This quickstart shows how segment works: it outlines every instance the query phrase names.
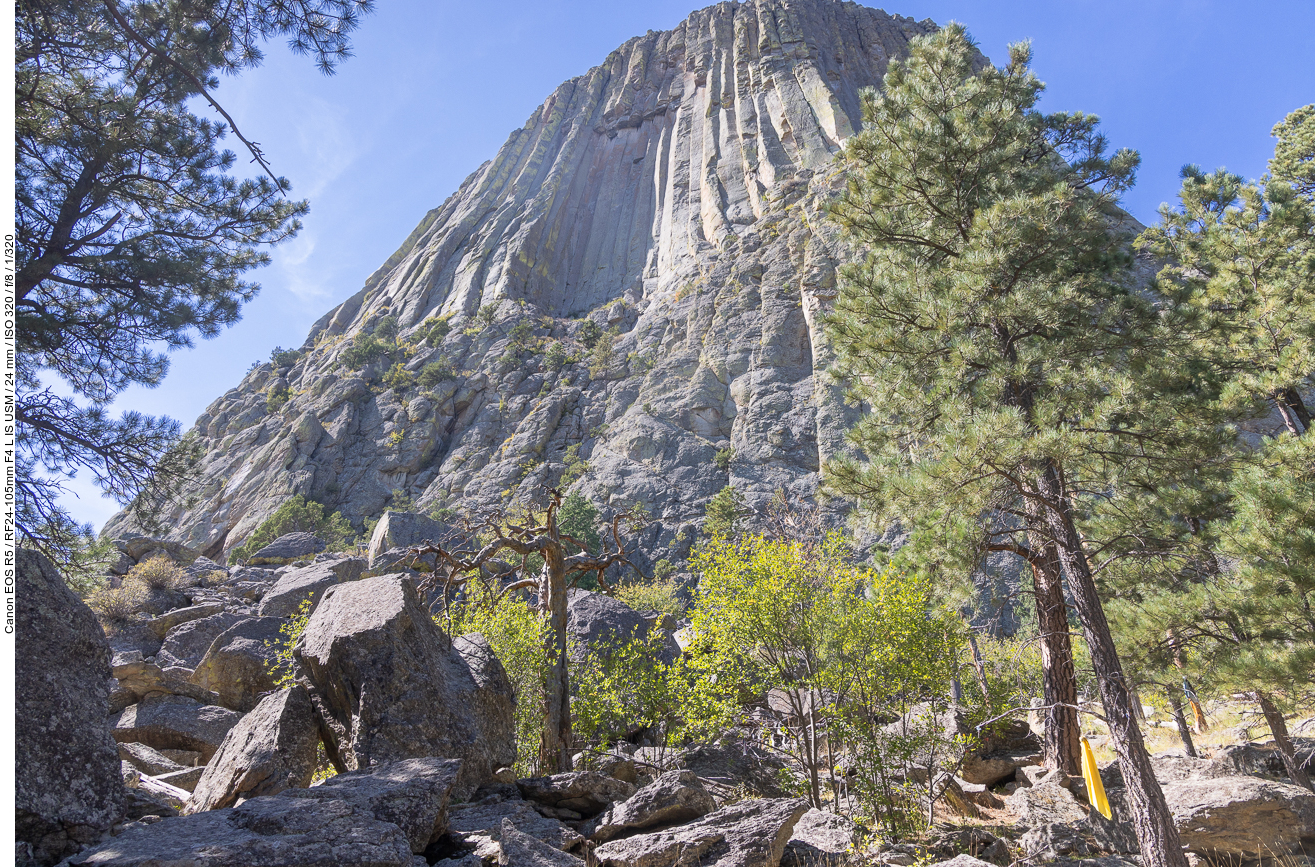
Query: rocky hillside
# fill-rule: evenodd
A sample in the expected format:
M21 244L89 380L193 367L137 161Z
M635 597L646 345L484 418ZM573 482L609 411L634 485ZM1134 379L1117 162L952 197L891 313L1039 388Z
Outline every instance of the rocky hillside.
M860 124L859 89L879 84L889 60L935 26L840 0L753 0L704 8L672 30L632 38L588 73L561 85L456 193L430 213L360 291L316 322L301 349L258 366L197 419L194 429L206 452L201 480L167 521L175 536L216 558L240 543L288 498L303 493L358 522L410 498L419 510L466 509L534 499L545 484L567 484L607 510L643 503L654 519L641 546L652 558L684 555L711 495L732 483L758 508L779 488L804 499L816 492L821 464L842 447L848 418L839 389L819 375L828 361L817 315L834 293L836 238L822 222L823 203L836 184L835 155ZM135 528L122 514L106 528L115 537Z

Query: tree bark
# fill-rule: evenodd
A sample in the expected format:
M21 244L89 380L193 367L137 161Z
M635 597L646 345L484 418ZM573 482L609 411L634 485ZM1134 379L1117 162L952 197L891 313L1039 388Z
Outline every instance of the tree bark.
M1161 788L1154 775L1132 704L1132 693L1126 680L1073 516L1071 503L1059 469L1053 462L1047 461L1039 478L1036 494L1047 504L1046 515L1048 528L1063 574L1067 578L1098 680L1106 718L1123 773L1131 815L1144 867L1188 867L1179 834Z
M1268 724L1282 758L1286 770L1293 783L1315 792L1315 787L1303 768L1297 761L1282 712L1278 709L1269 695L1256 690L1255 695Z
M1038 619L1043 669L1044 726L1043 759L1045 767L1058 769L1070 776L1081 776L1080 723L1077 710L1078 695L1067 611L1063 591L1059 561L1054 545L1042 541L1037 533L1031 539L1042 542L1032 549L1041 555L1033 561L1034 597Z
M567 650L567 600L566 571L561 544L546 546L543 552L545 576L543 590L550 629L551 661L546 688L546 714L541 752L542 770L549 774L571 770L571 723L569 677ZM556 536L555 515L551 515L550 534Z
M1191 737L1191 733L1184 714L1182 704L1172 686L1165 686L1164 691L1186 753L1190 757L1197 758L1198 754Z

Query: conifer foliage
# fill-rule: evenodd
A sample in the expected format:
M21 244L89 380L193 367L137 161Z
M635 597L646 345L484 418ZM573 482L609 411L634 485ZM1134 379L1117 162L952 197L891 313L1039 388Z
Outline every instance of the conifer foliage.
M123 3L118 0L21 0L16 9L16 231L18 526L24 536L55 550L72 529L69 516L56 505L61 479L82 469L125 505L157 481L185 472L190 449L176 447L178 423L131 412L114 419L105 407L130 384L156 385L168 370L167 352L213 336L237 320L240 306L259 289L243 275L269 260L262 248L294 235L307 205L287 198L288 181L271 176L241 181L230 174L236 158L219 143L232 132L266 172L269 164L257 146L227 123L211 121L191 111L192 100L207 100L227 121L227 115L212 95L219 72L234 73L258 63L263 39L284 34L294 51L311 54L325 72L350 52L347 40L369 0L305 0L225 3L163 0Z
M1076 528L1083 494L1117 488L1124 476L1172 473L1199 428L1174 420L1172 377L1164 362L1166 333L1156 309L1133 289L1131 221L1117 208L1118 196L1132 184L1139 157L1126 149L1111 154L1093 116L1035 111L1043 85L1029 72L1030 47L1014 44L1004 69L985 65L961 25L913 41L908 61L891 64L880 95L869 92L864 99L865 129L845 147L848 184L833 213L860 252L845 269L829 332L838 353L838 374L869 411L850 434L868 459L831 466L832 483L872 516L899 521L922 538L912 549L929 564L971 565L986 551L1009 551L1028 561L1040 582L1066 581L1081 621L1127 786L1131 816L1146 865L1185 865L1176 830L1144 749L1131 698L1096 590L1088 545ZM1152 398L1140 385L1148 370L1171 381ZM1063 703L1047 689L1048 703Z

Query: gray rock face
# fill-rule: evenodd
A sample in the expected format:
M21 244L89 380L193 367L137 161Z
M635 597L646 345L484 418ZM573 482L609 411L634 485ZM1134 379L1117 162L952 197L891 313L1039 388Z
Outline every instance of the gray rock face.
M399 487L423 510L500 505L504 489L519 503L535 499L573 464L585 473L569 486L603 507L645 501L656 520L640 546L651 558L684 556L710 497L732 483L758 508L780 487L797 498L816 491L821 463L842 450L851 415L837 387L816 375L831 357L817 317L833 297L837 244L820 211L836 182L830 171L843 142L861 126L859 89L879 85L890 59L904 55L909 39L935 26L838 0L756 0L701 9L670 31L653 31L628 41L598 66L558 87L499 151L423 222L359 292L313 325L301 360L285 371L262 364L206 409L194 426L207 452L194 503L167 516L178 538L204 550L235 546L295 493L311 496L354 520L379 514ZM385 388L379 377L400 355L354 371L342 358L357 336L369 333L385 315L394 317L404 338L431 334L433 317L450 316L451 332L430 338L406 364L413 372L445 358L454 376L429 387ZM296 393L280 413L268 412L263 390L280 378ZM725 471L712 461L727 446L736 454ZM521 320L532 328L526 340L510 334ZM131 522L122 514L109 525L121 533ZM491 323L474 318L482 305L494 313ZM594 342L591 329L616 333Z
M117 751L122 761L127 761L141 772L153 776L158 776L184 770L184 766L170 759L166 756L145 744L135 742L117 743Z
M310 597L312 609L327 588L337 584L358 579L367 566L364 559L349 557L318 561L308 566L292 570L282 575L262 597L259 612L261 616L276 617L287 617L296 613L304 600Z
M279 537L252 554L246 565L257 566L271 564L280 564L312 556L324 550L328 546L325 542L312 534L303 532L294 532Z
M1165 796L1184 843L1190 851L1218 858L1232 856L1241 858L1273 854L1295 854L1315 842L1315 794L1301 787L1252 777L1237 776L1175 781L1164 785Z
M585 862L571 855L556 849L527 834L520 832L509 820L504 819L500 842L500 850L497 863L501 867L584 867Z
M211 616L220 613L224 610L224 604L216 602L210 602L174 609L152 619L145 624L163 640L170 630L181 624Z
M478 632L454 638L452 646L468 669L475 684L475 691L471 699L475 716L481 730L480 741L492 747L490 758L494 771L515 761L515 720L516 700L514 688L504 668L485 637Z
M716 807L714 799L702 786L692 771L678 770L664 773L623 802L614 805L585 828L585 834L598 843L609 841L630 832L677 824L699 818L714 811Z
M698 864L710 867L777 867L797 822L809 809L806 801L790 799L773 800L762 799L739 802L710 814L697 821L664 831L636 836L604 844L596 849L594 854L602 867L673 867L686 864Z
M540 777L517 780L517 787L524 798L549 807L569 809L586 816L592 816L600 812L614 802L626 800L636 793L635 787L623 781L594 772L575 771Z
M106 725L110 653L104 634L92 611L67 587L55 567L44 556L19 547L16 552L15 753L20 764L15 777L15 834L18 841L31 845L37 864L52 864L92 842L113 825L123 813L125 797L116 747Z
M452 527L421 514L391 511L385 511L375 528L370 540L367 554L370 569L389 566L392 562L384 562L384 555L388 552L421 544L427 540L439 544L445 542L453 533Z
M189 810L195 812L231 806L253 797L276 794L288 788L304 788L310 784L316 765L319 736L309 695L303 687L295 686L266 697L228 733L194 788Z
M170 749L198 751L205 763L211 759L229 731L241 718L240 714L222 707L205 705L186 697L167 695L148 698L110 717L113 739L120 742L140 742L159 750Z
M463 798L515 757L515 741L485 741L487 733L513 731L505 721L481 721L480 688L461 654L448 646L447 639L423 607L410 580L402 575L386 575L334 586L325 593L295 649L300 680L312 689L333 738L333 748L349 768L360 769L379 763L422 756L463 759L457 791Z
M813 867L817 865L838 865L844 863L845 854L852 850L858 838L858 826L846 816L811 808L796 823L781 860L782 867Z
M277 649L287 639L280 631L285 621L274 617L257 617L241 620L217 636L190 678L193 683L218 694L221 706L244 712L255 707L261 695L277 688L271 669L275 664Z
M201 662L210 646L218 636L243 618L239 614L224 612L177 625L169 631L155 656L157 665L161 667L179 666L194 669Z

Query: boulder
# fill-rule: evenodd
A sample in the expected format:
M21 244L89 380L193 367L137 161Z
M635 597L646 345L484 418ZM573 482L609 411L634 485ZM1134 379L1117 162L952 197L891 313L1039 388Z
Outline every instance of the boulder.
M439 543L445 542L455 532L452 527L422 514L403 512L386 511L376 525L370 540L367 555L370 569L392 566L397 557L385 557L390 552L395 552L400 556L404 556L405 550L428 541Z
M146 658L156 656L162 645L160 637L142 620L115 626L106 637L111 651L115 653L136 651Z
M481 633L471 633L453 639L452 647L468 670L476 686L472 699L472 707L481 732L480 739L484 744L499 745L500 754L492 759L506 759L506 766L515 762L515 716L516 704L515 691L510 679L486 638Z
M203 618L182 623L170 629L154 655L156 664L163 668L176 666L194 669L199 665L209 647L219 635L243 619L242 615L229 612L221 612Z
M732 790L744 791L756 797L781 798L788 794L781 782L781 772L787 769L779 755L751 739L735 737L723 737L719 743L701 745L685 752L679 759L681 765L693 771L706 783L712 783L714 793L719 796Z
M449 642L421 603L412 582L403 575L390 574L332 586L322 598L294 650L301 680L313 690L332 743L325 746L351 770L378 763L422 756L463 759L457 797L466 797L498 769L515 761L514 729L510 719L482 719L481 714L493 705L480 699L480 687L466 661Z
M350 864L378 867L414 867L415 857L400 827L371 817L359 804L330 799L302 802L277 796L252 799L233 809L214 811L133 826L102 846L80 854L67 862L72 867L195 867L200 864L215 867L326 867Z
M818 865L838 865L844 863L846 855L853 850L859 835L859 827L847 817L813 808L807 811L796 823L781 860L782 867L814 867Z
M295 686L267 696L228 733L196 784L188 811L197 812L231 806L253 797L275 794L287 788L309 786L317 763L318 732L309 695L303 687Z
M1069 789L1063 785L1059 779L1052 777L1040 781L1036 785L1019 788L1005 799L1005 803L1018 818L1020 823L1031 826L1054 823L1071 823L1083 821L1087 817L1088 808L1077 800Z
M692 770L667 771L622 802L615 804L582 829L582 833L597 843L606 842L632 832L678 824L702 817L716 809L715 801L699 782Z
M523 798L549 807L571 810L586 817L596 815L613 803L626 800L637 792L634 786L612 777L589 771L576 771L541 777L518 780L517 786Z
M310 598L312 610L326 590L333 585L358 579L365 568L365 561L359 558L343 557L316 561L309 565L283 573L262 597L259 612L262 617L288 617L297 613L304 600Z
M186 566L185 573L193 582L219 583L227 579L227 569L220 564L204 556L198 556L192 563Z
M184 768L154 777L157 781L183 790L190 793L194 792L196 787L206 770L204 766Z
M286 621L272 616L243 619L217 636L190 678L193 683L218 694L220 705L243 712L251 711L263 695L278 688L273 671L277 663L277 652L287 639L281 630Z
M458 805L451 808L448 817L448 834L452 841L461 848L472 849L474 855L484 861L498 857L501 834L506 821L520 831L562 851L569 851L585 845L583 836L557 819L543 816L523 800Z
M624 644L634 639L646 640L652 625L645 617L619 600L602 593L573 589L568 592L568 634L576 640L574 654L581 657L587 648L599 651L610 645ZM680 655L680 646L670 634L664 633L663 662L670 662Z
M16 603L14 750L21 764L14 778L16 840L31 846L35 863L52 864L95 840L113 826L123 813L125 797L118 753L106 723L111 653L102 629L91 609L68 588L50 560L26 548L16 549L16 591L9 600Z
M249 557L245 566L278 565L312 557L326 548L327 543L310 533L302 532L294 532L279 537L255 552Z
M809 809L806 801L795 799L760 799L744 801L725 807L694 822L667 830L639 835L603 844L593 852L601 867L669 867L696 863L705 867L777 867L797 822Z
M252 798L231 809L214 810L131 827L110 842L75 857L69 865L114 865L118 867L276 867L330 867L347 864L380 867L416 867L418 854L443 832L450 788L457 772L457 762L422 759L380 766L369 771L340 775L313 789L288 789L278 795Z
M208 617L223 612L225 607L221 602L208 602L171 610L149 620L146 624L159 638L164 639L167 633L175 627L184 623Z
M184 544L178 542L141 536L132 536L122 539L114 540L114 545L136 563L161 554L167 555L172 562L190 566L200 556L200 552Z
M991 863L967 854L960 854L948 860L937 862L929 867L995 867Z
M1299 854L1304 846L1315 846L1315 793L1295 785L1245 776L1174 781L1163 785L1166 800L1173 814L1184 844L1193 852L1213 858L1242 859L1259 855Z
M187 678L191 673L188 669L177 668L163 669L153 662L146 662L138 651L114 653L111 671L115 681L109 700L109 713L115 713L148 697L159 695L179 695L191 698L204 704L218 704L218 696L213 692L190 682Z
M460 761L428 757L410 759L378 765L368 770L336 775L312 789L286 789L282 797L306 800L325 799L340 799L360 805L373 817L400 827L413 852L421 853L432 844L447 830L449 803L454 784L459 775Z
M228 733L241 718L240 714L223 707L202 704L192 699L180 696L167 695L148 698L110 717L113 739L119 742L141 742L158 750L165 749L195 750L200 753L205 763L211 759ZM115 754L116 772L118 758Z
M145 744L133 742L117 743L117 749L120 759L129 763L141 773L156 777L186 769L185 767Z
M499 844L498 867L584 867L585 862L571 855L556 849L533 837L517 830L510 820L504 819Z

